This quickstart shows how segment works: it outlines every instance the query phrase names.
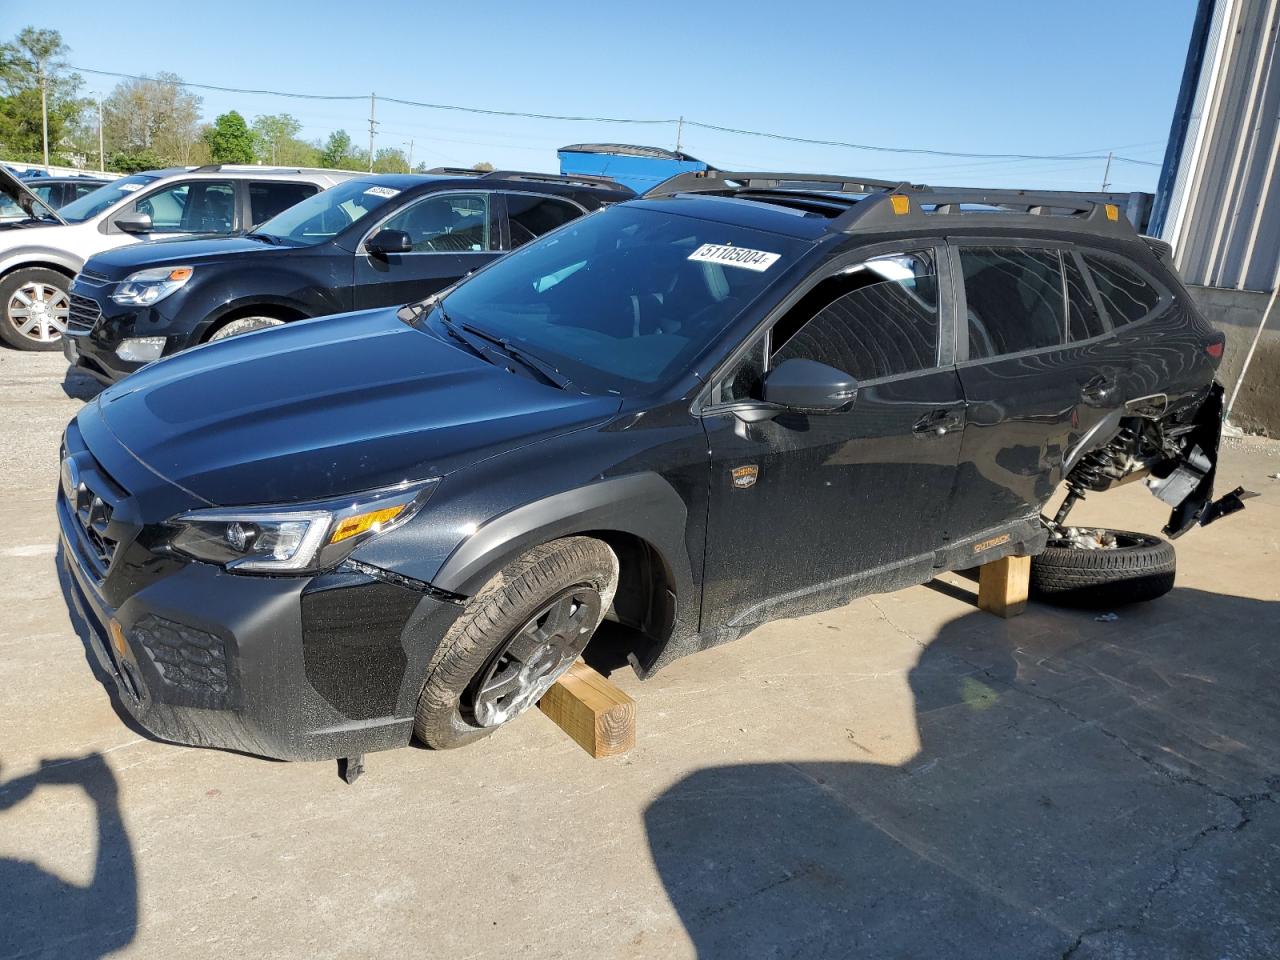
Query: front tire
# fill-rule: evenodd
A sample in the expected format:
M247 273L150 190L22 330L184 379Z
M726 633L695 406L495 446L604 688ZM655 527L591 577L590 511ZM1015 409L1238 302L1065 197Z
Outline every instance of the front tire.
M580 655L611 605L620 568L614 552L600 540L584 537L569 537L536 546L502 569L470 601L437 650L415 710L414 733L423 744L434 749L457 748L487 736L532 706Z
M283 325L285 321L274 317L266 316L250 316L236 319L228 322L213 332L208 339L208 343L255 331Z
M13 271L0 281L0 338L16 349L30 351L52 351L60 349L62 336L66 329L70 307L69 292L70 281L65 275L47 268L31 267Z
M1096 549L1071 544L1070 540L1052 540L1042 553L1031 560L1030 596L1058 605L1082 607L1111 607L1156 599L1173 589L1176 571L1176 557L1173 544L1158 537L1140 533L1081 528L1078 541L1109 544Z

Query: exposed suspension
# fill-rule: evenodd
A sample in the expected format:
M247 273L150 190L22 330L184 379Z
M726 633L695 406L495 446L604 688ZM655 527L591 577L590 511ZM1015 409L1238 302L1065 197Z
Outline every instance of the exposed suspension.
M1085 490L1104 490L1111 482L1121 479L1127 472L1138 437L1133 427L1123 426L1108 443L1084 455L1065 478L1068 490L1067 495L1053 518L1052 527L1059 528L1064 524L1067 516L1076 503L1085 499Z

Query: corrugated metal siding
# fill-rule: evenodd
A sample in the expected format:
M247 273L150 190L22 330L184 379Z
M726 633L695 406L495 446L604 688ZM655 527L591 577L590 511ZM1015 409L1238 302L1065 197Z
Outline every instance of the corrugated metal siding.
M1275 285L1280 264L1280 82L1280 0L1217 0L1192 109L1170 194L1162 237L1172 243L1182 275L1192 284L1268 291Z

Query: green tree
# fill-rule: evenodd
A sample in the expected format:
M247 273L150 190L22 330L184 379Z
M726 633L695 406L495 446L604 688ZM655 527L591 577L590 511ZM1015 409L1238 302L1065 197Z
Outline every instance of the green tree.
M472 169L481 172L491 172L495 169L492 163L486 161L482 161L473 165Z
M373 172L380 173L408 173L410 168L405 152L397 148L383 148L376 151L374 158Z
M346 131L340 129L331 133L324 144L320 149L319 164L325 168L355 170L368 170L367 152L355 147Z
M67 71L65 57L68 51L58 31L26 27L10 42L0 45L0 150L9 159L41 163L44 150L44 120L42 114L42 93L47 112L49 161L66 163L83 158L76 142L87 103L76 96L82 83L78 75Z
M233 110L217 117L212 125L204 130L203 137L209 148L211 160L216 163L248 164L254 161L254 137L242 115Z
M103 102L104 140L113 154L151 156L159 166L186 165L200 162L206 154L200 119L201 97L185 92L180 76L161 72L153 79L121 81Z
M302 130L302 124L289 114L282 113L275 115L260 115L255 118L252 127L257 155L260 162L271 164L301 164L310 160L316 148L297 139L297 134Z

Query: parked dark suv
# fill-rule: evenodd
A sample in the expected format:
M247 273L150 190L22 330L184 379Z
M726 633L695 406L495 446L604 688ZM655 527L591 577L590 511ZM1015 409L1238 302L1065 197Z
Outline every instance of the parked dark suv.
M227 340L153 365L89 403L66 430L57 507L74 599L102 639L99 653L140 723L167 739L289 758L343 757L410 742L451 748L484 736L528 708L581 653L605 617L640 676L760 625L1016 554L1070 556L1071 576L1051 564L1062 593L1129 583L1132 598L1155 596L1173 579L1167 542L1065 526L1072 499L1141 474L1173 508L1172 536L1240 506L1234 493L1211 503L1222 394L1213 377L1224 340L1197 312L1159 243L1139 238L1115 208L1064 196L954 191L797 175L682 175L645 198L612 206L524 246L444 293L407 308L364 311ZM1065 480L1070 503L1051 520L1040 513Z
M70 362L101 380L111 382L162 356L169 356L201 343L302 319L364 308L403 304L434 293L507 251L605 204L635 197L631 189L602 178L580 178L501 171L490 172L452 171L439 175L372 175L348 182L293 206L239 238L177 242L119 249L90 258L73 284L65 352Z

